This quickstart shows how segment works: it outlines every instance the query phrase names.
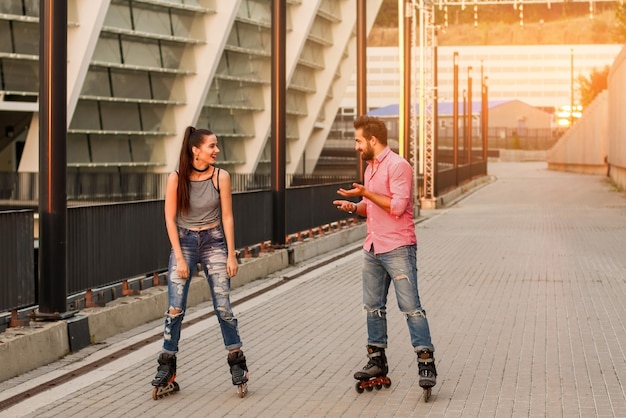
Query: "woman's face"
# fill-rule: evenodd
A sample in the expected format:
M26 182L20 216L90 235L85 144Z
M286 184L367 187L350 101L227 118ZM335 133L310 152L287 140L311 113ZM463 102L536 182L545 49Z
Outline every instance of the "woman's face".
M196 159L195 163L197 166L197 168L202 168L210 164L211 165L215 164L217 156L220 152L217 143L217 139L215 135L209 135L204 137L204 142L198 147L194 147L194 155Z

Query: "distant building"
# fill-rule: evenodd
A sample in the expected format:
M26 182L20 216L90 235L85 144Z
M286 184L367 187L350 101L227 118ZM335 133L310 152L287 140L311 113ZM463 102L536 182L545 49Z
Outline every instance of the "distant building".
M484 76L488 77L489 100L519 100L532 106L553 109L557 107L571 104L571 90L572 56L573 62L575 103L577 103L578 76L582 75L588 77L594 68L601 69L611 65L623 46L621 43L609 45L552 45L512 46L454 46L438 47L438 99L442 101L452 101L453 89L453 54L458 51L459 87L459 100L462 100L462 92L468 88L468 66L472 67L472 82L473 100L480 98L481 68ZM369 47L367 51L367 84L368 88L367 103L370 110L398 102L401 75L398 64L398 47ZM340 104L344 114L354 114L356 99L356 84L354 75ZM419 69L415 64L413 70L418 75Z

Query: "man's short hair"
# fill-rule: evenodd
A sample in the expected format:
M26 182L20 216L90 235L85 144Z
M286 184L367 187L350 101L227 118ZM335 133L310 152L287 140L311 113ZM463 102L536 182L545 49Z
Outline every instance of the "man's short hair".
M362 115L357 117L354 121L353 125L355 129L362 129L363 136L368 139L374 136L377 138L382 145L387 145L387 128L385 123L379 118L365 115Z

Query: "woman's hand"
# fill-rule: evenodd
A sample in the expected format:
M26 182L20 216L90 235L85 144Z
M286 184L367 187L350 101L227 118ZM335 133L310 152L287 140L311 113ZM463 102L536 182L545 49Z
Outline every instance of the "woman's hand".
M176 269L178 277L182 279L188 279L189 277L189 267L185 259L181 259L176 261L177 264Z
M229 255L227 259L227 262L226 269L228 277L231 278L235 276L238 272L238 262L236 256L237 255Z

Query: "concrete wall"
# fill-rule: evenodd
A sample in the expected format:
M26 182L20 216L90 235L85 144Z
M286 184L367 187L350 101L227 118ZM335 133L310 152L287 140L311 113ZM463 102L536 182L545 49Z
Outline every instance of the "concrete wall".
M613 62L608 79L608 88L596 98L592 104L584 111L583 116L559 141L547 154L548 169L602 175L608 175L621 189L626 189L626 98L623 93L626 89L626 45Z
M607 169L606 159L608 154L608 125L609 119L607 114L609 106L607 90L597 96L593 103L585 109L583 117L572 126L547 154L548 169L589 174L606 175Z
M626 97L624 93L626 90L626 45L615 60L609 74L608 84L609 88L608 99L609 105L608 114L609 124L607 133L609 145L608 158L608 162L610 166L610 176L622 189L626 189Z

